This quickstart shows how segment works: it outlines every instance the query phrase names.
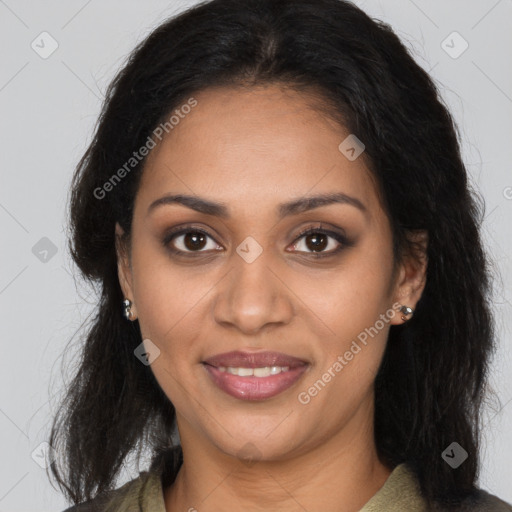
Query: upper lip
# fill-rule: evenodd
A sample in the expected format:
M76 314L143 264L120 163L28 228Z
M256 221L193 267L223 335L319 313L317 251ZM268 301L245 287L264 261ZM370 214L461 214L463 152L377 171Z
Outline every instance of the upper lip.
M232 351L215 355L207 359L203 362L212 366L233 367L256 368L278 366L286 366L292 368L305 365L306 361L290 355L278 352L269 351L252 353L240 351Z

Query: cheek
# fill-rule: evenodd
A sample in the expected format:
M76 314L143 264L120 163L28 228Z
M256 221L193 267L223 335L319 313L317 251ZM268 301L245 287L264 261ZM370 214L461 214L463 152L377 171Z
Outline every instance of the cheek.
M296 277L296 288L310 312L309 316L318 323L318 327L332 342L333 346L330 351L340 351L366 329L371 327L390 306L387 294L391 269L390 254L387 258L385 254L370 247L361 247L359 251L353 251L344 259L340 265L327 274L319 274L319 279L315 280L308 276Z
M321 345L317 351L318 364L307 381L308 389L303 389L320 404L339 409L342 402L342 410L349 410L356 405L371 388L384 353L390 326L391 313L389 299L386 295L391 263L382 257L382 252L369 250L365 251L357 251L330 275L328 279L323 279L320 286L314 288L315 292L306 295L308 308L315 313L307 315L312 323L308 329L328 334L319 338Z
M197 364L201 338L199 329L205 314L203 309L208 289L207 282L204 275L196 278L188 274L185 281L185 273L173 269L169 261L159 261L158 257L151 259L141 251L139 259L133 257L134 273L134 294L137 301L137 311L142 338L151 340L159 349L159 355L151 364L151 370L164 393L178 410L187 410L190 406L190 396L195 394L194 386L198 376L193 373L203 369ZM152 265L147 263L153 261Z
M389 328L386 326L375 334L361 331L367 337L353 337L347 332L347 336L329 343L324 343L321 361L312 370L311 374L299 392L303 393L297 397L300 403L305 405L304 413L313 417L324 414L322 411L330 411L326 421L325 428L339 429L340 422L348 421L363 402L368 404L366 400L373 391L373 384L384 353ZM338 333L343 328L356 332L356 326L347 327L339 325Z
M187 361L185 356L191 356L197 331L205 314L208 293L215 281L189 267L191 270L181 270L171 262L170 257L153 250L145 249L143 248L133 254L134 284L134 294L139 322L143 338L149 338L159 347L161 351L169 355L186 354L177 360Z

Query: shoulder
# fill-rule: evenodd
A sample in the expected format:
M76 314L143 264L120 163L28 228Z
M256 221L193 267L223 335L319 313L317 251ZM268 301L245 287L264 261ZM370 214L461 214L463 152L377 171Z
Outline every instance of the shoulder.
M127 508L131 505L137 505L144 494L149 484L157 481L159 477L156 474L145 471L140 473L137 477L131 480L120 487L100 494L93 499L67 508L62 512L107 512Z
M474 494L464 500L460 508L460 512L512 512L512 506L510 503L506 502L482 489L477 489Z
M413 469L406 462L397 466L389 478L389 483L383 487L382 491L394 491L394 494L387 492L389 502L397 503L401 499L405 500L404 506L406 502L408 510L420 510L427 512L426 504L422 495L417 477ZM476 488L473 492L464 499L459 505L437 504L432 512L512 512L512 505L502 500L498 497L480 488ZM381 508L377 508L374 510L381 510Z

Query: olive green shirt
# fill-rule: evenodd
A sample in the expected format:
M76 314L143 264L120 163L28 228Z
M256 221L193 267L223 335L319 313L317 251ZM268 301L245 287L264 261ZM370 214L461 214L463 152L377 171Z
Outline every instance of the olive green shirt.
M140 473L138 477L128 482L121 487L96 498L86 503L66 509L64 512L170 512L165 510L163 490L159 474L145 471ZM359 512L429 512L420 493L419 486L414 475L405 462L395 467L380 490L361 508ZM466 500L461 508L461 512L471 511L486 512L512 512L512 506L487 492L480 490L477 497ZM200 504L195 507L200 511ZM193 506L188 510L195 511Z

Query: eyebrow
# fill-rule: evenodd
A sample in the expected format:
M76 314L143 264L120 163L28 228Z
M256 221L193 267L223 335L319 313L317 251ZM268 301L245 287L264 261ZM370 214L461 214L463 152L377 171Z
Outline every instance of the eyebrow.
M279 205L277 209L278 215L281 219L285 217L308 211L323 206L334 204L345 204L350 205L358 209L363 213L368 214L367 208L359 199L340 192L335 193L330 193L296 199ZM203 214L215 216L225 219L230 219L229 210L225 203L215 202L201 197L181 194L167 195L152 202L148 209L147 216L157 208L165 205L180 204Z

